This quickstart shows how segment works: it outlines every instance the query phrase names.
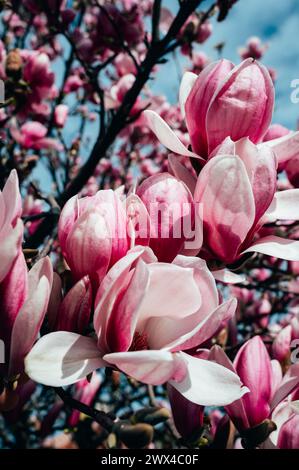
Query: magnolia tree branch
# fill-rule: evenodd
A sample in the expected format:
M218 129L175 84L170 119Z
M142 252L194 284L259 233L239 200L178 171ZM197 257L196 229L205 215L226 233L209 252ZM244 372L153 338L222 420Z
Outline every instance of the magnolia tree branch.
M75 409L88 416L93 419L103 427L106 431L111 432L113 427L114 421L109 414L99 410L97 410L75 399L68 393L62 388L55 388L55 391L64 403L64 404L72 409Z
M153 40L149 46L147 54L144 60L140 65L132 88L127 92L121 105L112 118L104 133L100 132L89 157L78 173L65 189L58 199L58 203L62 206L66 203L68 199L80 192L94 172L101 159L106 156L107 151L122 130L126 127L130 113L140 93L150 76L153 69L170 50L170 46L175 40L178 34L188 18L203 2L203 0L190 0L181 3L179 10L170 27L166 35L161 40L157 40ZM57 221L57 216L50 214L40 225L32 237L27 240L26 247L36 248L41 244L46 236L51 233ZM159 28L159 16L160 2L156 1L154 5L153 20L153 31L157 39L157 32ZM202 24L206 19L205 13L201 20ZM178 47L178 42L175 47Z

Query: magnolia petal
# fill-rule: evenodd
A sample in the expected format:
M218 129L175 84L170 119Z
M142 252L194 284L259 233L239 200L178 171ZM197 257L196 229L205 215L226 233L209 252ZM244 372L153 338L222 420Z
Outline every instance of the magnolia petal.
M144 350L140 351L134 351L130 352L106 354L103 358L106 361L116 366L123 372L141 382L153 385L160 385L172 379L182 380L186 373L186 368L184 359L178 355L162 350Z
M299 400L297 400L292 402L291 401L290 406L291 408L294 413L299 414Z
M226 406L226 410L232 420L236 426L236 427L241 429L245 429L249 427L249 422L247 417L242 399L238 399L231 404ZM225 367L231 371L237 373L232 363L224 351L220 346L216 345L212 347L212 348L209 354L208 359L217 363Z
M139 321L143 322L153 317L161 317L168 316L172 318L183 318L196 312L201 304L201 296L199 288L194 277L194 270L191 268L183 268L174 264L162 263L153 263L147 266L150 274L149 285L140 308L139 316Z
M204 167L199 175L195 191L194 198L195 203L201 203L203 207L204 238L210 249L222 260L228 263L233 262L237 255L241 244L245 239L255 219L255 208L254 199L251 186L245 166L241 159L237 156L225 155L212 157Z
M120 301L116 298L116 307L112 312L109 318L106 334L106 340L108 345L108 349L116 352L127 351L131 344L134 334L139 312L139 308L142 302L147 290L149 282L149 271L146 264L140 259L138 262L131 280L126 288L126 290Z
M147 119L148 124L153 133L154 133L160 142L167 148L173 152L180 155L192 157L203 160L201 157L187 149L168 125L158 114L151 110L145 110L144 113Z
M150 239L150 226L151 224L150 217L145 205L138 195L133 193L127 196L125 203L126 207L127 220L131 242L132 247L136 245L141 246L148 246Z
M234 315L237 305L237 300L233 298L223 303L218 307L191 331L184 335L179 338L175 343L165 346L173 351L187 350L192 349L198 347L203 343L209 339L218 331L222 324L228 321Z
M268 417L270 409L269 403L271 399L272 389L272 367L268 352L260 336L254 336L240 348L234 360L234 366L237 373L244 384L250 389L250 393L243 398L243 402L250 425L254 426L258 424Z
M185 72L182 78L179 91L179 100L181 111L182 116L184 119L185 115L185 104L191 90L198 76L194 73L188 71L186 72Z
M298 154L299 142L299 131L295 132L292 132L282 137L268 141L265 143L259 145L262 146L267 145L271 147L275 154L277 159L278 163L281 164L288 161L294 157Z
M28 278L28 297L17 316L12 330L9 369L9 375L14 375L22 371L24 358L31 348L36 340L46 312L50 295L53 278L53 270L50 260L47 256L36 263L29 273Z
M0 277L0 282L5 278L18 254L19 250L21 246L23 234L23 224L20 218L14 228L6 226L0 233L1 251Z
M255 252L291 261L299 261L299 241L285 239L277 236L272 235L270 236L264 237L253 243L254 244L242 253L243 254L253 252Z
M169 167L170 173L174 175L177 179L185 183L185 184L188 188L190 191L193 195L196 185L197 178L183 165L179 162L178 158L172 155L169 155L168 160Z
M79 200L77 194L67 201L62 210L60 216L58 224L58 233L59 241L62 251L62 252L65 257L66 247L66 242L69 234L74 224L79 216Z
M278 220L299 220L299 189L290 189L276 193L272 202L265 215L267 219L267 222L272 222Z
M279 387L274 394L271 403L271 411L290 394L299 384L299 363L291 365L284 377Z
M102 359L96 345L96 341L91 338L78 335L74 333L62 331L48 334L42 337L35 345L25 359L25 370L27 374L31 379L43 384L56 387L69 385L79 381L98 368L105 366L105 362Z
M236 154L241 158L246 168L253 192L255 203L255 221L254 225L256 225L269 207L273 199L277 186L277 177L276 160L275 155L272 149L266 145L259 149L247 138L241 138L235 145Z
M249 390L245 387L242 387L239 377L234 373L221 365L209 361L193 357L182 352L178 354L186 361L187 367L187 374L184 379L179 382L174 380L170 381L171 385L175 388L186 398L192 402L200 405L209 406L222 406L227 405L242 397Z
M218 270L212 271L212 274L216 280L227 284L231 284L242 283L246 280L246 276L245 275L241 275L228 270L229 269L220 269L222 270Z
M135 262L140 258L150 261L157 261L150 248L137 246L129 252L126 256L121 259L112 267L103 280L98 290L95 301L94 328L98 337L98 345L101 350L107 352L106 331L109 320L114 304L119 289L123 286L129 272Z
M60 277L55 271L53 274L53 283L48 305L47 314L48 323L50 331L54 330L57 320L57 318L59 307L62 301L62 282Z
M17 173L15 169L13 169L10 174L7 180L2 192L5 205L5 223L8 223L14 225L17 218L21 216L22 212L22 202L20 193L19 188L19 182Z

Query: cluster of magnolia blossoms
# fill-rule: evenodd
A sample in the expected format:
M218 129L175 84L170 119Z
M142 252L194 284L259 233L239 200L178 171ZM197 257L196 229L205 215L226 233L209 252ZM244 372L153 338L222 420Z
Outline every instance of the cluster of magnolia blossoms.
M0 332L1 346L1 364L0 368L1 386L6 383L5 397L2 396L1 406L9 407L16 403L17 397L13 390L12 384L24 371L24 358L31 349L37 338L46 313L52 285L53 273L52 265L48 257L43 258L34 265L32 269L28 272L25 259L21 248L23 233L23 224L21 218L22 206L17 173L12 171L0 196L1 244L2 250L0 268L0 291L1 301Z
M42 337L32 348L48 304L52 273L47 259L37 263L29 274L33 279L14 311L15 325L23 319L27 303L32 307L31 296L38 282L44 283L44 290L40 289L40 307L34 330L13 370L13 375L23 372L25 355L25 369L28 376L35 381L52 386L65 386L82 380L93 371L102 367L114 368L146 384L157 385L167 383L175 421L181 434L186 434L201 421L203 406L224 405L228 414L248 445L262 445L274 429L268 422L275 422L278 430L270 445L282 446L289 439L290 421L297 423L297 400L299 373L297 366L291 366L283 378L278 363L270 359L261 340L254 338L243 346L232 364L221 348L206 349L211 341L235 315L237 302L233 298L222 302L217 289L215 279L225 282L240 282L241 277L225 269L210 271L207 266L224 268L240 261L246 253L256 252L293 261L299 261L299 242L272 235L262 236L262 226L276 220L297 220L298 190L277 191L277 161L283 164L296 155L298 135L291 133L272 141L263 142L271 121L274 99L273 85L267 70L256 62L247 60L237 67L227 61L211 64L197 77L189 73L184 77L180 92L182 108L190 135L192 150L187 149L161 118L151 110L145 112L148 122L159 138L172 152L199 161L201 168L198 174L183 165L178 158L170 157L169 172L149 177L127 196L121 191L103 190L91 197L69 199L62 211L59 223L59 240L63 256L73 276L74 285L62 301L59 275L55 275L48 310L48 325L52 332ZM14 269L27 275L18 239L16 243L16 254L9 263L6 274L15 283ZM3 220L9 219L9 230L14 234L17 216L7 217L8 210L3 209ZM86 335L86 329L92 320L93 333ZM284 420L277 418L281 406L284 412ZM260 439L250 432L258 426ZM196 244L190 247L186 242L195 238ZM181 404L187 412L183 417L179 410ZM265 381L259 379L265 373Z
M271 123L274 101L274 90L272 80L266 68L252 59L247 59L238 66L234 66L231 62L224 60L209 65L198 76L188 71L183 78L180 90L180 100L182 112L185 117L193 152L186 148L165 122L154 111L145 111L150 127L164 145L174 153L198 160L203 167L199 175L193 174L178 161L171 160L172 172L190 188L195 202L203 205L203 244L200 256L226 264L231 264L247 253L256 252L292 261L299 260L299 243L295 240L287 240L272 234L264 237L259 235L264 224L278 220L298 220L299 214L298 209L299 191L295 189L277 191L277 166L290 162L298 155L299 132L289 132L272 140L263 141Z

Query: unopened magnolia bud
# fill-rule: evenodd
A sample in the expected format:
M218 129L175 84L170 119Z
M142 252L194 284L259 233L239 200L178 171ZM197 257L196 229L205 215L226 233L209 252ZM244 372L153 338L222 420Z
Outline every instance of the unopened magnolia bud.
M149 407L150 408L145 408L138 411L133 415L133 419L136 423L141 422L149 424L153 426L166 421L170 418L170 412L169 410L165 408Z
M271 433L277 429L276 424L272 421L266 418L262 423L252 428L246 430L242 432L242 446L246 449L253 449L264 442Z
M143 448L150 444L153 438L154 432L153 428L151 425L143 423L139 423L135 425L128 424L122 423L115 426L115 433L124 444L129 448Z
M6 73L8 77L16 78L20 78L21 74L22 66L22 59L20 53L18 49L17 49L10 51L7 56L6 63Z

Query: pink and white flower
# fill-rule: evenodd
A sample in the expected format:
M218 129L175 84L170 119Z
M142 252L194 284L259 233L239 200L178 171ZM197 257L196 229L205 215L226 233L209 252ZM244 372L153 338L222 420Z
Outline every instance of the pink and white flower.
M196 358L185 352L211 338L223 323L233 316L236 308L236 301L232 299L220 304L214 278L208 270L204 261L197 258L179 256L172 264L158 263L150 248L136 247L111 268L103 280L98 290L95 303L94 326L97 338L81 336L77 334L61 331L44 336L38 341L26 358L26 372L34 380L51 386L63 386L79 381L94 370L101 367L113 367L143 383L157 385L168 382L189 401L204 405L222 405L230 403L243 396L248 390L242 387L237 375L212 362Z

